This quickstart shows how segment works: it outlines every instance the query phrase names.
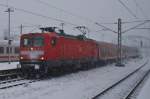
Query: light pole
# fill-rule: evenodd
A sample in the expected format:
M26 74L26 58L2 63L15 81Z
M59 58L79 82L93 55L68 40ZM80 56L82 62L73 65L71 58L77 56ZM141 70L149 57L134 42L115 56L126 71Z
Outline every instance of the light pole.
M4 12L8 12L8 55L9 65L11 60L10 53L11 42L12 40L10 38L10 13L15 11L10 8L9 8Z

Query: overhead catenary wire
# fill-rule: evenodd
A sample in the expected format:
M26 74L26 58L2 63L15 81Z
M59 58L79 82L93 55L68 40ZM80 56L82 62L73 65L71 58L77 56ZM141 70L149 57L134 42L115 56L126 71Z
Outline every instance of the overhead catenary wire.
M137 20L133 21L123 21L122 24L126 24L135 23L141 22L150 21L150 20Z
M38 13L32 12L34 11L29 11L24 9L18 8L11 6L9 7L11 7L18 11L24 12L30 14L41 17L48 19L54 20L59 22L69 24L75 26L79 26L75 24L67 21L55 18L48 16L43 15ZM117 32L113 30L103 25L102 26L100 22L99 24L98 22L99 26L100 26L106 30L109 30L116 33ZM8 5L2 4L0 4L0 6L7 7L8 7ZM118 24L114 22L115 23L102 23L103 24ZM125 22L128 23L133 23L131 22ZM97 22L91 21L95 23ZM41 1L42 0L40 0L40 1Z
M124 31L121 33L124 33L137 28L138 27L145 24L146 23L150 22L150 20L141 20L137 21L132 21L135 22L143 22L139 24ZM119 33L115 31L114 30L103 25L96 22L95 24L104 28L105 29L101 29L105 31L107 30L110 31L114 33Z
M138 7L144 17L147 19L148 19L148 18L147 14L143 11L143 9L137 1L138 0L134 0L135 3L137 7L137 9ZM128 1L129 0L127 0L127 1Z
M141 11L141 14L144 16L144 18L149 19L149 16L147 15L147 13L144 12L143 8L140 5L137 0L134 0L135 3L137 8L139 8L140 11ZM148 28L141 28L141 29L147 29L147 30L150 30ZM139 28L140 29L140 28Z
M82 16L76 14L61 8L53 5L44 1L40 0L33 0L47 6L58 10L73 16L76 17L77 17L84 20L95 23L95 21L89 18ZM107 23L98 23L101 24L118 24L115 22L107 22L109 23L105 22ZM137 16L124 4L130 11L130 12L134 14L135 18ZM132 23L137 21L132 21L130 22L123 22L126 23ZM139 21L140 22L138 19L137 22ZM123 3L121 0L120 1ZM142 19L141 21L143 21Z
M137 25L126 30L121 33L124 33L137 28L138 27L147 23L150 22L150 21L145 21Z
M55 18L48 16L43 15L38 13L36 13L32 11L30 11L23 9L11 6L9 6L10 7L14 9L15 10L19 11L33 15L38 16L44 18L53 20L63 23L71 25L76 27L80 25L78 25L73 23L63 20ZM4 7L8 7L8 6L9 5L1 4L0 5L0 6Z
M33 0L35 1L45 5L46 6L56 9L70 15L81 19L87 21L91 23L91 22L94 23L95 23L95 21L89 18L78 15L63 9L59 7L53 5L49 3L45 2L41 0ZM101 23L104 24L116 24L114 23ZM100 22L99 24L101 24Z
M11 6L9 6L15 9L16 10L30 14L37 16L44 17L42 18L50 19L61 22L61 23L65 23L70 24L75 26L79 26L70 22L68 22L64 20L55 18L48 16L43 15L38 13L32 12L34 11L29 11L24 9L18 8ZM65 12L73 15L74 17L76 15L76 16L81 18L82 17L84 19L92 22L94 23L96 22L88 18L81 16L77 16L79 15L74 14L70 12L67 12L67 11L60 8L58 8L55 6L51 5L53 7L57 9L61 10ZM107 22L109 23L98 23L101 24L118 24L115 22L109 22L111 23ZM0 6L4 7L8 7L8 5L2 4L0 4ZM38 1L43 2L44 4L44 2L40 0L35 0ZM131 22L126 22L127 23L133 23ZM49 5L51 4L47 4ZM143 21L142 19L141 21ZM46 4L46 3L45 2L45 4ZM136 21L135 20L135 22L136 22ZM138 22L138 21L137 20L137 22ZM124 23L125 23L125 22L124 22Z
M95 24L99 26L104 28L106 32L106 30L108 30L114 33L119 33L103 25L96 22Z
M150 21L148 20L136 20L134 21L123 21L122 24L131 24L129 23L133 24L131 23L137 23L146 21ZM115 22L111 22L113 23L98 23L101 24L109 24L113 25L114 23L114 25L119 23Z
M44 5L58 10L65 13L70 15L81 19L86 21L93 22L93 20L89 18L82 16L76 14L61 8L53 5L49 3L45 2L41 0L33 0L40 3Z
M63 9L59 7L53 5L49 3L45 2L41 0L33 0L36 1L47 6L61 11L68 14L73 16L76 17L77 17L86 21L88 21L94 23L95 23L95 21L89 18L82 16L76 14ZM98 23L101 24L109 24L113 25L114 24L118 24L115 22L107 22L103 23Z
M63 12L71 15L77 17L81 18L87 21L90 21L95 23L94 21L88 18L77 15L71 12L65 10L61 8L59 8L55 6L41 0L34 0L37 1L47 6L54 8ZM115 23L98 23L96 22L96 24L104 28L104 29L101 30L107 31L107 30L111 31L115 33L117 33L117 32L101 24L118 24L114 22ZM118 0L126 9L131 15L137 19L139 18L136 16L137 15L133 13L131 9L124 4L121 0ZM137 21L123 22L122 23L122 24L133 23L142 22L146 20L137 20ZM131 28L127 30L126 31L126 32L130 30L135 29L133 28L135 27ZM136 1L136 6L137 4L140 8L140 9L142 13L142 9L141 8L137 3ZM137 27L139 26L141 25L137 25ZM145 22L144 23L145 25Z
M61 11L68 14L76 17L81 18L87 21L94 22L95 24L94 20L91 19L83 16L80 16L71 12L70 12L59 7L53 5L49 3L45 2L41 0L33 0L43 4L47 6ZM116 24L117 24L117 22L107 22L103 23L98 23L101 24L113 24L111 25ZM136 20L138 21L125 22L122 23L131 23L145 21L143 20L139 21L141 20Z
M23 9L15 7L9 5L9 7L14 8L14 10L15 10L26 13L36 16L43 17L41 18L49 19L62 23L68 24L76 27L76 26L80 26L78 25L73 23L60 19L55 18L48 16L43 15L39 13L36 13L32 11L30 11ZM0 4L0 6L4 7L8 7L8 5L2 4ZM93 21L92 20L92 22L93 22Z
M138 29L146 29L150 30L150 28L143 27L145 28L135 28Z
M128 35L127 38L131 37L132 38L143 38L150 41L150 38L148 37L135 35Z
M9 6L10 7L14 9L15 10L19 11L30 14L36 16L38 16L44 18L53 20L59 22L69 24L75 26L79 26L75 24L67 21L55 18L49 16L43 15L39 13L36 13L32 11L30 11L23 9L11 6ZM0 6L4 7L8 7L8 6L9 5L1 4L0 5Z
M123 6L131 15L137 19L139 18L132 12L132 10L128 7L127 7L125 3L120 0L118 0L121 5L123 5Z

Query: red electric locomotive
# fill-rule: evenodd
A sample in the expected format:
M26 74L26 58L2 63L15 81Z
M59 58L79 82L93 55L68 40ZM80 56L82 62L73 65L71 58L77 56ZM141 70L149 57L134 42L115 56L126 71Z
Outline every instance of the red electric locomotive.
M64 33L61 29L60 33L56 33L54 28L50 27L51 28L41 28L43 32L41 33L33 33L25 34L21 36L20 49L20 61L22 72L25 74L33 74L38 73L43 74L48 73L49 70L60 69L64 70L65 69L72 69L87 68L95 66L94 64L99 63L101 64L107 61L113 61L117 59L117 46L113 44L109 43L102 42L98 42L94 40L85 38L83 35L77 36L73 36L64 34ZM127 53L123 52L123 57L127 57ZM126 47L122 48L125 49Z
M33 33L25 34L21 36L20 49L20 62L22 71L25 73L30 71L31 73L39 71L37 72L40 73L46 73L49 71L47 70L61 68L63 69L66 68L74 69L81 68L81 64L95 63L96 62L98 58L97 43L93 40L89 39L85 39L81 36L76 37L74 36L63 34L63 30L62 33L59 34L55 32L52 28L47 28L45 29L49 29L45 31L50 31L45 33L44 34L45 28L41 28L44 30L42 33Z

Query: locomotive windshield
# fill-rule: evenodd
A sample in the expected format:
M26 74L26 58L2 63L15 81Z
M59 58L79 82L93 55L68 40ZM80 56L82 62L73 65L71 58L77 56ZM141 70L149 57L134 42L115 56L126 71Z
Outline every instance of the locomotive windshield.
M31 46L31 39L29 38L23 38L22 40L22 44L24 47Z
M32 46L36 47L40 47L44 45L44 38L40 36L36 36L34 37L26 38L26 37L22 39L22 44L24 47L28 47Z
M44 38L42 37L33 37L33 46L35 46L39 47L44 45Z

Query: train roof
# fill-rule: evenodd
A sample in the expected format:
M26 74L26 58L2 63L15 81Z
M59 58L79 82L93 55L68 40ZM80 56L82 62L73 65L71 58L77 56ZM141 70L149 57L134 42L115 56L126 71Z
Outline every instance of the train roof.
M37 34L48 35L62 37L74 39L85 40L93 40L93 41L95 40L85 37L87 36L81 35L76 35L78 36L70 35L65 33L61 34L63 33L50 32L46 32L42 33L32 33L24 34L21 36L33 35Z

